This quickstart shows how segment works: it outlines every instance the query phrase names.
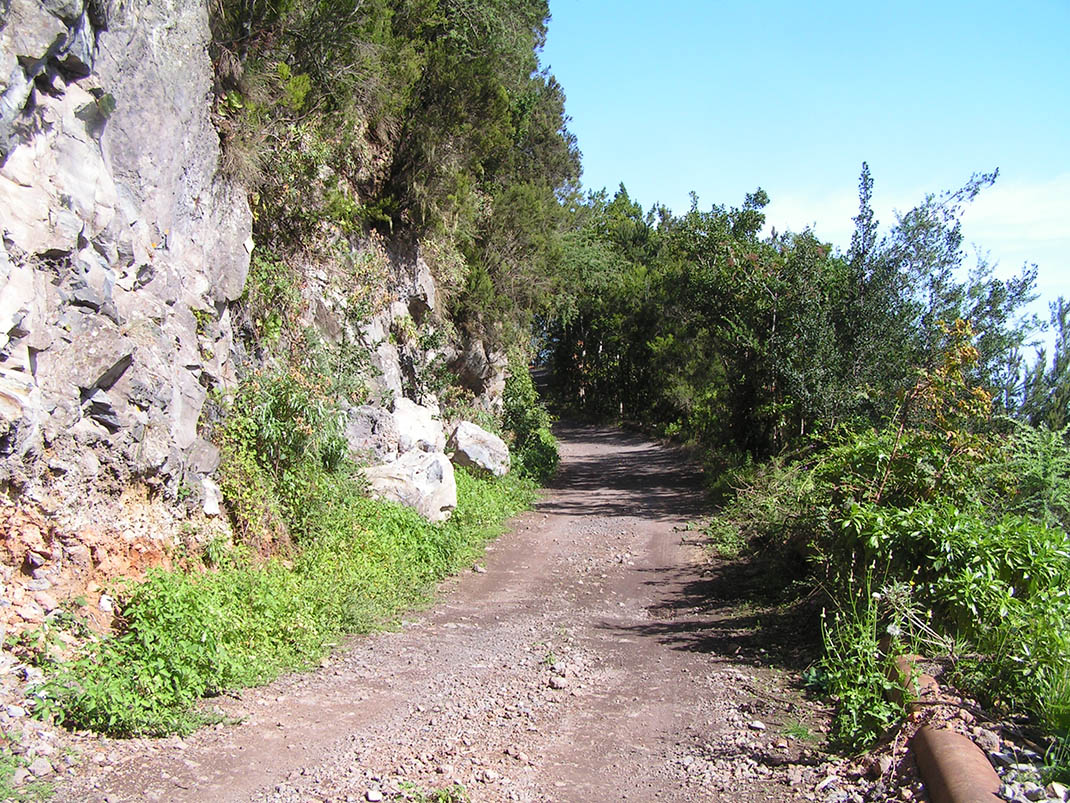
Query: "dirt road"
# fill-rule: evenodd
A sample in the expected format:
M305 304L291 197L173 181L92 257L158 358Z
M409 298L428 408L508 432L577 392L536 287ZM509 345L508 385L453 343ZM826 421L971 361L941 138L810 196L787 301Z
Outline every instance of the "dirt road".
M482 564L447 582L433 607L409 617L399 630L355 639L339 647L322 669L214 702L241 724L215 726L181 739L87 742L85 763L56 792L60 801L353 801L415 796L458 783L473 801L794 800L813 790L817 758L804 737L815 716L788 686L790 677L755 626L760 615L767 633L775 613L749 609L732 599L735 578L710 566L695 534L680 529L701 512L700 474L682 453L613 430L570 427L561 429L563 463L559 476L535 510L516 519L510 532L491 545Z

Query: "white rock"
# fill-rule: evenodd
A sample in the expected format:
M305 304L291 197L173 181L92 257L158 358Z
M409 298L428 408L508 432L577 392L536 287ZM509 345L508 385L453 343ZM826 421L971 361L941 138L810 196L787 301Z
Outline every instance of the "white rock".
M9 331L30 311L34 297L34 276L31 268L24 266L14 266L8 261L5 250L0 252L0 347L7 344Z
M419 405L409 399L403 397L395 400L393 407L393 412L398 432L398 448L401 454L417 448L425 452L442 452L446 444L446 439L436 412L430 408Z
M510 457L508 447L502 439L471 422L463 421L457 425L448 442L448 447L453 453L453 462L457 465L499 477L503 476L508 472L510 465Z
M212 479L205 477L202 481L202 486L204 499L203 504L203 511L206 516L213 517L221 515L221 503L222 495L219 487Z
M816 785L814 789L815 792L821 792L834 784L839 782L838 776L834 775L829 775Z
M1066 786L1058 782L1053 781L1046 786L1045 790L1050 798L1058 800L1066 801L1070 795Z
M366 468L365 474L373 495L379 498L397 502L414 509L427 520L438 523L447 520L457 503L457 491L453 466L442 452L431 453L413 450L401 455L397 461L386 465Z

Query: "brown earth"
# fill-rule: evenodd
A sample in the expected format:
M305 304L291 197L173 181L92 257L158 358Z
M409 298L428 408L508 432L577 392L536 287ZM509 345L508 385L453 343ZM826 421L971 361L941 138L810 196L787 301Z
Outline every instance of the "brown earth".
M287 676L267 686L210 701L239 724L221 724L181 739L114 741L86 735L71 740L80 757L57 784L57 801L345 801L410 798L457 783L473 801L760 800L863 799L850 786L861 770L827 763L815 742L827 723L827 711L802 696L795 686L814 634L799 634L793 613L751 601L756 579L745 564L717 564L701 546L701 537L683 528L702 513L701 473L681 452L612 430L564 426L561 430L563 464L556 480L534 510L515 519L509 531L489 547L484 562L445 583L434 606L405 620L398 630L348 640L317 672Z

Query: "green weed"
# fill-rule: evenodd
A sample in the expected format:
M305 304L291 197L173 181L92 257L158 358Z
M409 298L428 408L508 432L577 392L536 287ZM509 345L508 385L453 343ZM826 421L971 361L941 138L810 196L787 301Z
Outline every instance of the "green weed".
M53 794L53 787L51 783L40 781L33 781L17 787L13 785L13 776L20 767L28 766L28 762L22 757L11 753L7 746L0 746L0 800L9 801L40 801L47 800ZM7 733L2 735L5 739L9 738Z
M819 741L819 737L806 725L800 721L797 720L787 723L782 732L787 737L800 741L815 742Z
M436 790L426 790L410 782L402 782L401 787L404 799L420 803L467 803L470 799L462 785L456 784Z

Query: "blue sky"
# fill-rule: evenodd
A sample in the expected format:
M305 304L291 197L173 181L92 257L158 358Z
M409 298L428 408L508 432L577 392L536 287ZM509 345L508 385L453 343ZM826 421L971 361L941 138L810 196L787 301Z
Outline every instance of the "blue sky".
M768 222L780 229L813 226L820 237L846 248L857 208L857 180L862 161L868 161L875 181L875 209L883 225L894 221L893 210L906 211L928 193L959 187L974 173L1000 169L1000 180L980 197L965 217L965 236L1009 275L1027 261L1039 265L1039 288L1046 298L1070 294L1070 0L1023 0L1017 4L986 2L740 2L550 0L552 19L542 61L565 87L571 130L579 137L586 188L614 190L621 181L645 208L657 202L685 212L693 189L704 209L713 204L735 205L759 185L771 195Z

